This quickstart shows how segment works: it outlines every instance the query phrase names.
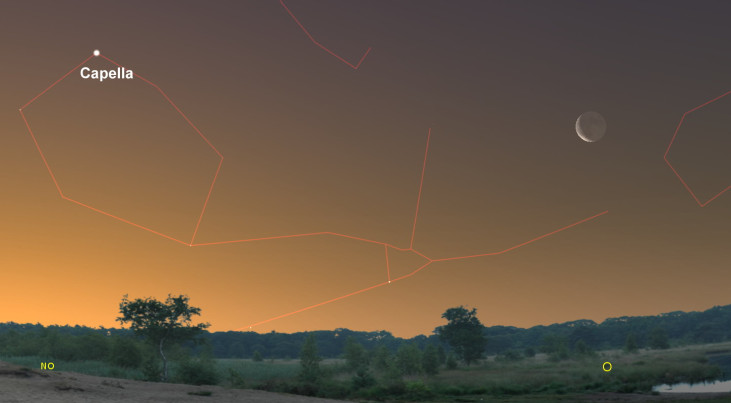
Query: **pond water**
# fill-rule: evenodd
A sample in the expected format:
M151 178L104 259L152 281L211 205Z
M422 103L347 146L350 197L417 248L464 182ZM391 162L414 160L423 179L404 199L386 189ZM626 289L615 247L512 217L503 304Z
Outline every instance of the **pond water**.
M695 383L694 384L686 383L681 383L670 385L665 384L652 387L652 390L662 393L712 393L731 392L731 380L726 381L719 381Z

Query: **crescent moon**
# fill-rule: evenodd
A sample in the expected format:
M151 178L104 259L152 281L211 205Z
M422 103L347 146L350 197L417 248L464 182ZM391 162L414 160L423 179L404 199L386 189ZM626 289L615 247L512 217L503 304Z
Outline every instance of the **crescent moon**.
M605 134L607 125L605 120L602 115L596 112L590 111L580 115L576 122L575 126L576 132L581 139L587 142L595 142L601 139Z

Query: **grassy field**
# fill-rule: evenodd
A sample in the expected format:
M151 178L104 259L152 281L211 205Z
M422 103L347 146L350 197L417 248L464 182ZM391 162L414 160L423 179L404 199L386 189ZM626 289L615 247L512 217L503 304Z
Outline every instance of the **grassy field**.
M721 370L709 362L708 355L731 354L731 343L690 346L666 350L645 350L634 353L626 353L622 351L605 351L591 356L554 362L544 355L513 361L498 361L491 357L475 365L449 370L442 370L438 375L430 377L424 375L403 377L406 385L416 388L427 401L479 401L490 398L513 402L564 401L581 401L587 399L589 395L606 393L643 394L650 398L657 398L650 393L652 386L664 383L693 382L716 379L722 376ZM293 380L299 369L298 360L253 362L249 360L218 360L220 368L234 368L246 378L248 387L273 379L284 381ZM341 360L328 360L322 364L330 369L332 380L347 383L352 375L344 371ZM612 371L604 371L603 365L606 361L612 364ZM375 373L377 379L384 375ZM717 400L726 401L728 396Z
M606 351L589 356L553 362L543 355L513 361L486 359L475 365L450 370L442 369L437 376L416 375L403 377L403 393L400 398L406 400L437 401L470 401L493 400L516 402L538 402L597 401L592 396L604 393L639 394L632 397L658 398L650 393L652 386L665 383L696 382L722 377L722 370L707 358L731 356L731 343L692 346L663 350L651 350L628 353L620 351ZM289 387L297 383L299 360L267 360L256 362L246 359L219 359L215 363L222 385L232 387L261 388L269 390L290 391ZM376 372L371 373L377 383L369 388L355 389L351 386L353 374L346 371L343 360L325 360L321 363L329 385L353 400L378 398L379 394L388 389L380 385L388 382L387 375ZM55 371L73 371L92 375L136 379L142 379L140 370L121 369L99 361L56 362ZM40 357L0 357L2 360L37 369L41 361ZM608 372L603 370L604 362L611 362L612 370ZM618 402L623 400L631 395L618 395ZM177 367L172 365L171 372ZM731 374L728 368L726 376Z
M290 380L296 377L299 370L299 360L268 360L259 362L255 362L249 359L220 359L216 360L219 371L224 374L228 374L231 369L237 371L243 378L247 384L262 382L268 380Z
M531 359L507 362L488 361L477 366L448 371L444 371L434 378L432 382L458 386L471 387L478 385L493 394L552 393L561 393L582 391L649 392L652 386L661 383L696 382L721 376L718 369L708 363L706 349L696 347L661 351L644 351L629 355L619 351L604 352L591 357L576 358L557 362L551 362L541 355ZM610 362L613 367L608 373L602 369L605 362Z

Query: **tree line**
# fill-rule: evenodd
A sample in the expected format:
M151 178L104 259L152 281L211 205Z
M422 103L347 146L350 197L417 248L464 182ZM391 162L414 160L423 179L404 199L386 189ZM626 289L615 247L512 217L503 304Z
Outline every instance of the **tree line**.
M625 348L630 337L631 346L638 348L661 348L672 346L726 341L731 340L731 305L714 307L702 312L674 312L653 316L611 318L599 323L589 320L580 320L525 329L505 326L482 326L482 334L485 338L484 353L491 355L529 354L543 351L548 353L586 349L597 350ZM293 333L217 332L201 331L199 336L215 358L259 358L263 359L298 358L305 340L311 335L315 338L320 356L324 358L338 358L344 353L348 338L352 339L369 351L381 347L394 354L404 345L414 345L423 351L429 345L449 347L436 333L428 336L422 335L407 339L394 336L387 331L363 332L346 329ZM48 326L9 322L0 324L0 356L44 355L69 360L94 359L113 351L120 339L132 338L133 343L142 342L130 329L94 328L79 326ZM203 344L189 341L182 344L196 353L204 349Z

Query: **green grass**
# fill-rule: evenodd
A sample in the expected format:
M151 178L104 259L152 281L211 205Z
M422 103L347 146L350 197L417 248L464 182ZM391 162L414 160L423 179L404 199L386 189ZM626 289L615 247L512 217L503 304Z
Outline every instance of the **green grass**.
M218 370L224 375L229 373L229 369L235 370L248 382L258 382L268 380L288 380L296 377L300 367L298 360L279 360L255 362L249 359L218 359L216 361Z
M718 378L721 374L718 367L708 363L707 354L724 346L718 344L658 351L641 351L635 354L627 354L617 351L610 351L590 357L577 358L551 363L543 357L530 358L511 362L487 360L475 366L445 371L428 381L428 385L441 396L461 399L467 401L485 395L498 397L507 401L540 401L550 398L550 401L571 401L586 393L610 392L619 393L637 393L650 394L652 386L663 383L696 382ZM612 362L612 369L609 373L602 370L602 364L606 361Z
M588 357L576 358L555 362L550 361L543 355L516 361L497 361L491 358L470 367L462 367L452 370L442 369L438 375L431 377L423 375L404 377L404 392L395 392L394 398L407 398L407 394L427 396L429 401L475 401L495 399L511 402L523 402L554 401L558 402L579 401L587 394L605 392L650 394L652 386L664 383L696 382L718 378L721 374L717 366L709 363L708 355L731 352L731 342L661 350L643 351L633 354L626 354L620 351L607 351ZM221 385L233 387L262 388L266 390L297 391L297 375L300 369L299 360L268 360L257 362L247 359L218 359L215 365L221 377ZM321 365L328 377L319 393L333 397L369 398L367 390L354 391L351 387L352 374L344 372L342 360L324 360ZM53 360L56 371L70 371L99 376L134 379L142 379L142 371L119 368L102 361L71 361ZM49 361L36 356L20 357L0 357L0 360L11 362L28 368L39 369L41 362ZM611 372L602 371L602 364L606 361L613 363ZM380 384L370 388L378 395L382 390ZM374 378L382 381L385 375L373 372ZM170 364L170 374L175 374L176 362Z

